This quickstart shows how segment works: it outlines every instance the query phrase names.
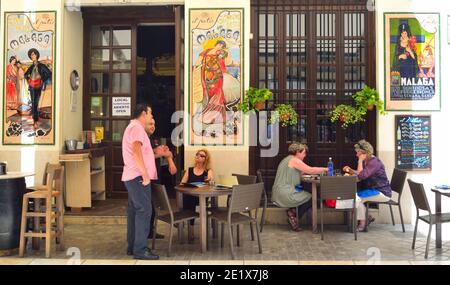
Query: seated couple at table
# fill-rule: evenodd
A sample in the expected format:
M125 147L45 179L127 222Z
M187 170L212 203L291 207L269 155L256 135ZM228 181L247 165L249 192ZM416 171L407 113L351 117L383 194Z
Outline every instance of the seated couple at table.
M189 183L202 182L209 183L213 178L213 172L210 166L211 162L211 158L209 152L205 149L201 149L197 151L195 157L194 166L189 168L184 174L181 183ZM195 211L196 207L199 203L198 197L187 195L183 195L183 208L187 210ZM193 235L194 231L190 231L188 239L191 241L195 238ZM194 225L194 220L191 220L189 224Z
M272 190L272 200L277 206L281 207L290 208L287 212L289 223L294 231L302 231L297 222L296 207L298 209L299 220L303 215L312 206L310 193L299 189L302 174L320 174L328 172L326 167L312 167L303 162L308 150L307 144L294 143L289 146L288 151L289 155L281 161L278 167L274 184ZM378 202L384 202L389 201L391 194L391 189L388 181L383 163L379 159L373 155L374 150L371 144L364 140L360 140L354 147L358 160L358 166L355 171L348 166L343 167L343 171L352 175L357 175L362 187L358 190L357 197L357 218L359 222L358 231L364 231L366 223L364 203L369 201ZM374 222L373 218L369 216L369 223Z

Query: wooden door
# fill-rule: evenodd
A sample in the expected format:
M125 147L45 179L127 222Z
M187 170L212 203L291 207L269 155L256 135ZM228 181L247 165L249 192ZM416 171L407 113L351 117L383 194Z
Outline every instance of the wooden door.
M127 198L126 188L121 180L123 168L122 150L121 146L123 133L131 118L131 113L125 115L113 114L113 100L130 100L130 113L136 104L137 60L137 28L139 23L174 23L174 7L170 6L140 7L126 7L117 7L83 8L84 30L84 80L83 103L83 130L94 130L96 126L103 126L105 131L105 138L103 142L106 147L106 185L108 198Z

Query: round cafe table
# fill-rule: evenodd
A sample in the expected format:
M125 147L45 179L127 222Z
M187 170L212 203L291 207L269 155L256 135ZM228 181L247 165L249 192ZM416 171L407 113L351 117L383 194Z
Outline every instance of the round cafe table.
M216 198L220 196L226 196L232 194L232 189L226 189L218 190L212 186L206 185L202 187L188 187L181 185L175 187L177 198L177 205L179 209L183 209L183 195L195 196L199 198L199 206L200 214L199 212L200 224L200 249L203 254L207 251L207 219L206 198Z
M25 181L25 177L34 176L34 173L24 172L13 172L11 171L4 175L0 175L0 256L11 255L11 251L19 247L21 222L22 204L23 196L27 191Z

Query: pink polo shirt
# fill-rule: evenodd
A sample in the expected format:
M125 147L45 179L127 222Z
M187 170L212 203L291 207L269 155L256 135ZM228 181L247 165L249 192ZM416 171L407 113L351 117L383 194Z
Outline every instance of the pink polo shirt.
M147 171L148 175L151 180L157 180L157 173L154 154L153 150L151 146L149 138L147 134L143 125L137 120L131 120L124 133L122 141L122 150L124 165L122 177L122 181L128 181L132 180L137 177L142 175L133 156L133 151L132 146L134 142L139 142L142 144L141 149L142 155L144 162L145 167Z

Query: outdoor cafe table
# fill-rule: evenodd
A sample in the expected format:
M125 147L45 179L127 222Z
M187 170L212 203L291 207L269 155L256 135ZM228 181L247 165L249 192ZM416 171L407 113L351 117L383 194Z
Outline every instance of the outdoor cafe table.
M317 179L313 177L308 177L310 176L304 177L302 176L301 180L306 183L310 183L311 184L312 196L312 229L313 233L318 233L318 229L317 222L318 218L317 211L317 185L320 185L320 177L316 177Z
M216 198L220 196L228 195L232 195L232 189L215 190L213 186L208 185L201 187L187 187L180 185L177 186L175 186L177 203L178 208L181 209L183 208L183 195L189 195L194 196L199 198L200 220L200 238L201 252L205 253L207 249L207 219L206 198Z
M435 210L436 214L441 213L441 196L443 196L450 197L450 190L446 190L435 187L433 187L432 190L435 194ZM438 223L437 225L436 223L436 237L435 241L436 245L436 248L442 248L442 225Z

